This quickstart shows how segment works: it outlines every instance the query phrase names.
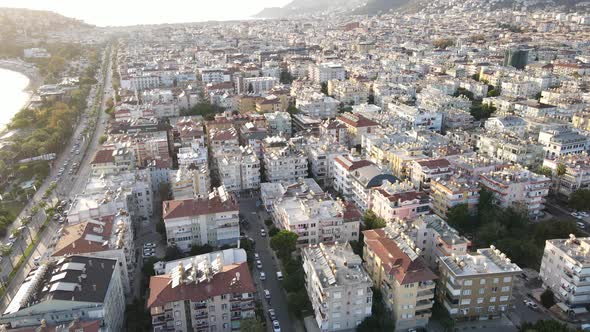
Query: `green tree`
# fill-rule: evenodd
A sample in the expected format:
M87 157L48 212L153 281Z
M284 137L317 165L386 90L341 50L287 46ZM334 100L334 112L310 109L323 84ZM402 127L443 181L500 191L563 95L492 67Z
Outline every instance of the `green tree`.
M271 237L275 235L279 232L279 229L277 227L273 226L272 226L269 231L268 234Z
M488 90L487 96L490 97L496 97L500 95L500 91L497 89L490 89L492 90Z
M304 313L308 312L312 310L311 302L310 302L306 291L301 290L296 292L291 292L287 294L287 302L289 310L298 318L302 318Z
M165 256L165 260L170 261L170 260L174 260L182 258L184 255L176 245L171 245L173 246L168 246L166 249Z
M296 233L285 230L281 230L271 238L271 242L270 243L271 247L277 254L281 259L286 260L290 258L293 251L295 251L297 242L298 235Z
M190 254L190 256L192 256L204 254L212 252L214 249L213 247L208 244L205 244L201 246L193 244L191 247Z
M586 189L578 189L571 194L569 200L568 205L573 208L577 210L585 210L589 209L588 201L589 203L590 201L590 190Z
M266 331L266 329L264 323L257 318L246 318L248 319L244 319L240 320L240 331L243 332L262 332Z
M321 85L321 92L325 94L326 95L328 95L328 86L327 82L322 82Z
M253 93L254 91L254 89L252 83L249 83L248 88L248 93Z
M105 135L101 135L99 138L99 144L101 144L101 145L105 143L107 141L108 137Z
M534 171L538 174L543 175L550 178L551 176L552 178L552 171L549 167L543 166L539 167Z
M471 219L468 208L467 204L460 204L450 208L447 212L447 219L450 225L457 229L460 233L473 231L476 225Z
M285 84L290 84L293 82L293 78L291 74L288 69L284 68L281 70L280 77L280 83Z
M556 304L553 291L551 289L547 288L541 295L540 297L541 303L545 308L549 308Z
M446 49L451 46L455 45L455 41L451 39L447 38L441 38L434 40L432 43L435 48L440 49Z
M363 216L364 226L364 230L370 230L374 229L383 228L387 225L384 219L379 217L371 210L367 210L364 214Z
M575 330L568 328L566 324L560 322L555 320L541 320L534 323L528 322L523 323L519 328L519 332L575 332Z
M165 242L166 239L166 229L165 224L163 218L160 218L160 219L156 225L156 230L162 237Z
M562 163L559 163L556 168L556 172L555 173L557 177L556 192L558 194L561 186L562 177L566 174L567 170L567 166Z

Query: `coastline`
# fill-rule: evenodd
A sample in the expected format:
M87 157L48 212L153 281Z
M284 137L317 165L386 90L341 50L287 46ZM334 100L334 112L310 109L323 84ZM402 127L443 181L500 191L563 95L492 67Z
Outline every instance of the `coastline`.
M27 93L28 97L26 101L20 109L28 107L35 91L42 85L42 79L39 74L37 68L32 64L23 61L19 59L5 59L0 61L0 68L3 69L19 73L27 77L29 81L27 86L22 90ZM0 126L0 137L2 137L8 133L8 128L5 126Z

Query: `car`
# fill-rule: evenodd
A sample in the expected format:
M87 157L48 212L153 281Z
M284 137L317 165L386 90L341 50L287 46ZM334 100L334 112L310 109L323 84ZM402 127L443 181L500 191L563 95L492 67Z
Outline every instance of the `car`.
M523 301L525 305L534 310L537 310L539 307L536 303L531 300L527 299L524 299Z
M569 214L573 217L577 217L578 215L578 213L577 212L573 212Z
M258 253L254 253L254 257L257 261L258 259L259 261L260 257Z
M77 155L81 154L80 153L80 150L76 150L75 153Z
M585 224L581 222L576 222L577 227L581 229L585 229Z
M266 280L266 276L264 272L260 272L259 280L260 279L262 281Z
M268 289L264 289L264 296L266 299L270 299L271 298L270 291Z
M578 216L579 215L585 218L590 216L587 212L583 211L582 212L578 212Z
M276 274L276 276L279 281L283 280L283 275L281 271L277 271Z
M281 332L280 324L279 324L278 320L275 320L272 322L273 326L273 332Z
M39 255L35 257L34 256L33 262L35 266L39 266L40 265L40 261L42 257Z
M70 169L68 172L69 175L72 175L74 173L74 169Z
M61 216L58 214L56 214L51 218L55 221L57 221Z
M144 248L154 248L157 246L153 243L145 243L144 246Z
M58 224L59 222L60 224L65 222L65 219L62 217L61 217L57 220Z
M272 309L268 309L268 314L271 321L277 320L276 319L276 315L275 310L271 308Z
M264 228L262 229L261 230L261 236L264 237L266 236L266 232Z
M260 260L257 260L256 262L256 266L258 269L262 269L262 264Z

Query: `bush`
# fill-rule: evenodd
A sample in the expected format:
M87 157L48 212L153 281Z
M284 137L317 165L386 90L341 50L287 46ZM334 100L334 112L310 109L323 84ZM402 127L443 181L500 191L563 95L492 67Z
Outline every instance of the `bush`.
M554 297L554 294L552 290L548 288L541 294L541 297L540 297L542 305L546 308L549 308L556 304Z
M271 226L270 231L269 229L268 235L271 237L275 235L279 232L279 229L277 227L273 226Z
M266 219L264 222L267 227L271 227L273 224L272 220L270 219Z

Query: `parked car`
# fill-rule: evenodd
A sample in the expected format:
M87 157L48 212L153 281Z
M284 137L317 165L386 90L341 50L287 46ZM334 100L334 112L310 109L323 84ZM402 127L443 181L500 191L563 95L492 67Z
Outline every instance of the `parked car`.
M275 310L271 308L272 309L268 309L268 314L271 321L277 320L276 319L276 315Z
M260 260L257 260L256 262L256 266L258 269L262 269L262 264Z
M581 222L576 222L577 227L581 229L585 229L585 224Z
M264 272L260 272L260 277L258 278L262 281L266 280L266 277Z
M144 248L154 248L157 246L153 243L145 243L144 246Z
M254 258L257 260L261 259L260 258L258 253L254 253Z
M270 291L268 289L264 289L264 295L266 299L270 299L271 298Z
M279 281L283 280L283 275L281 271L277 271L276 274L276 276Z
M531 300L527 299L524 299L523 301L525 305L534 310L537 310L539 307L536 303Z
M274 320L273 323L273 332L281 332L281 330L279 322L276 320Z
M266 236L266 232L265 229L261 229L261 236L264 237Z

